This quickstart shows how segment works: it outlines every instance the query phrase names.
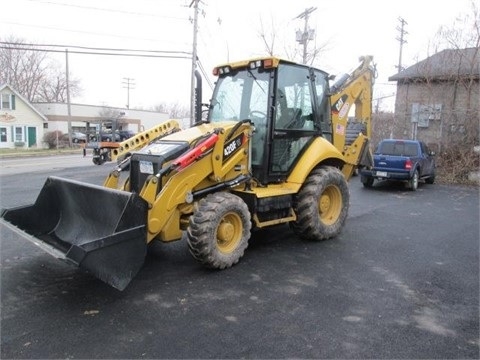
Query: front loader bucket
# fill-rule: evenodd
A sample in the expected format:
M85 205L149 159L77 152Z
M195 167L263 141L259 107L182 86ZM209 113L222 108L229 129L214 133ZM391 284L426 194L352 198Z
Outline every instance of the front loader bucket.
M147 250L146 239L147 203L136 194L56 177L48 177L35 203L31 205L3 210L1 217L5 225L54 256L85 269L103 281L120 290L124 289L143 265Z

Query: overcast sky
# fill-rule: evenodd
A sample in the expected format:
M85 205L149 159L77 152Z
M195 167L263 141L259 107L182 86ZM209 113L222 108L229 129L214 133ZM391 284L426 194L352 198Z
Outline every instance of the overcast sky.
M405 19L406 41L403 51L403 66L409 66L433 53L433 38L442 25L451 26L456 18L463 18L472 8L471 0L404 0L400 1L372 0L313 1L301 0L281 2L277 0L202 0L200 7L198 42L198 56L212 83L211 70L214 65L266 54L266 48L259 35L263 29L270 42L274 33L274 54L284 58L302 51L295 39L296 30L303 30L305 22L297 17L307 9L315 8L309 18L309 27L315 31L315 40L309 43L310 51L315 45L324 48L315 61L316 66L332 74L339 74L356 66L360 55L373 55L379 71L375 92L376 97L394 94L396 83L388 83L388 77L395 74L399 58L399 17ZM0 13L0 34L2 38L12 35L33 43L104 48L138 49L160 51L176 51L187 58L192 49L193 33L191 0L17 0L3 2ZM70 74L81 81L83 92L81 97L71 99L75 103L124 107L127 102L127 91L123 84L124 78L131 78L134 84L130 92L130 108L140 107L147 110L160 103L180 103L189 108L191 63L190 59L148 58L90 55L69 53ZM51 57L58 60L61 66L65 66L65 55L51 53ZM210 93L204 81L204 101L208 100Z

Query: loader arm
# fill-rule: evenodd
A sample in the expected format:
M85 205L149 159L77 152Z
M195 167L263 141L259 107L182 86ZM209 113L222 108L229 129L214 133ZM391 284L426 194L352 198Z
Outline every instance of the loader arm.
M93 153L93 157L92 160L94 164L101 165L108 161L117 161L119 162L127 158L132 151L137 151L150 143L150 142L174 132L181 130L178 121L174 120L168 120L138 134L121 142L90 142L85 145L85 148L92 149ZM116 186L108 186L112 188Z
M118 143L118 147L113 149L111 156L112 161L116 161L123 156L124 156L131 152L139 149L145 146L149 143L174 131L179 131L180 127L178 121L174 120L168 120L157 125L145 131L141 132L126 140L122 142Z
M147 243L157 237L163 241L178 240L182 236L181 222L181 216L191 214L192 203L199 197L224 188L234 187L247 180L249 172L248 155L249 140L251 135L251 126L246 123L239 127L232 137L229 133L233 126L228 127L215 133L210 137L215 137L214 141L209 138L192 149L186 154L171 162L169 170L162 169L163 172L172 171L158 193L158 187L161 182L162 174L157 174L149 177L139 195L147 202L149 207L147 225ZM193 158L187 165L183 162L189 155ZM236 141L236 148L232 150L232 141Z

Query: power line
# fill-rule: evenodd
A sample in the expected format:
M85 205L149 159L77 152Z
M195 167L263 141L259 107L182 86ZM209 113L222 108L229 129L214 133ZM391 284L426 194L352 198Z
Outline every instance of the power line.
M208 84L211 90L213 90L214 87L207 74L207 73L204 68L200 60L197 57L197 64L204 77Z
M140 37L121 35L109 33L103 33L81 30L75 30L56 27L39 25L24 24L16 22L7 21L3 21L4 24L8 24L12 25L43 29L59 31L66 32L84 34L96 36L111 37L116 38L138 40L149 41L154 42L158 42L158 38L150 38ZM178 42L173 42L162 40L162 42L167 42L173 44L178 44Z
M71 48L88 50L97 51L124 52L134 52L157 53L180 54L191 55L191 52L180 51L160 50L131 49L109 48L105 48L91 47L71 45L59 44L40 44L26 43L10 42L0 41L0 44L9 45L21 48L24 46L37 47L52 47Z
M157 14L146 13L130 11L108 8L104 8L80 5L61 3L52 1L32 0L27 0L36 3L41 3L54 5L68 7L73 8L77 8L89 10L101 11L111 13L120 13L122 14L133 15L151 17L170 19L175 20L179 20L188 21L188 18L168 16Z
M176 55L172 54L166 55L150 54L128 53L115 52L97 51L68 51L72 54L92 55L113 56L134 57L157 58L185 59L191 59L191 56L183 55ZM41 49L32 47L20 47L4 46L0 45L0 49L14 50L33 51L41 52L58 53L64 53L66 50L45 49Z
M397 95L394 92L393 94L387 95L376 97L372 99L374 101L383 99L393 97Z

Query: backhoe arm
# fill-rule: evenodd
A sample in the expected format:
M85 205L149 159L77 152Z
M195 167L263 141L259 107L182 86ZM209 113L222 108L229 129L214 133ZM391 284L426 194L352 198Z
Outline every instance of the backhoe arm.
M353 71L349 74L342 76L338 82L331 87L332 93L331 97L332 109L333 144L338 150L344 154L346 163L343 169L343 173L348 179L351 177L356 166L361 165L369 165L371 159L369 145L369 140L371 136L372 104L373 86L375 75L375 69L372 64L373 58L370 56L361 57L361 64ZM349 115L353 105L354 107L354 119L349 122Z

